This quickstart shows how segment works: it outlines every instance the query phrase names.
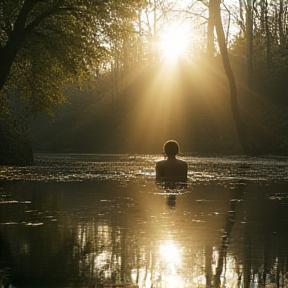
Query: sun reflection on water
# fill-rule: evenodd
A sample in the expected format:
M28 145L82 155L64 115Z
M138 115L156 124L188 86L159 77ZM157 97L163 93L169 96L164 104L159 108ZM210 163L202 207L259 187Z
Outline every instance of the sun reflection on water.
M138 288L150 287L181 288L185 287L184 284L184 279L181 271L182 269L181 249L174 244L172 240L164 240L159 242L159 244L155 251L156 255L150 254L149 256L150 260L154 259L154 261L150 261L150 267L142 268L137 271L137 269L133 269L131 274L133 282L138 284Z
M181 273L182 266L181 251L173 242L172 240L168 240L164 241L159 245L160 257L159 261L161 261L159 267L161 279L165 284L164 288L165 287L183 287L183 281Z
M189 248L185 247L178 241L173 240L171 234L162 235L161 239L155 239L147 246L143 246L136 254L123 246L129 240L121 228L113 227L106 223L99 223L95 227L95 223L91 222L78 226L78 233L79 247L82 252L80 262L81 269L80 273L91 279L95 277L108 287L112 284L121 285L124 283L129 283L125 287L133 287L144 288L148 287L163 288L206 287L207 273L205 259L205 253L210 253L202 249L197 249L189 254L193 257L187 262L186 256ZM229 253L225 256L223 268L220 278L220 287L240 287L243 283L241 282L242 266L237 265L235 257ZM217 270L221 262L221 248L211 247L211 277L217 274Z
M129 161L123 156L125 160L110 162L106 165L94 161L81 165L75 162L67 164L64 174L62 168L48 165L45 173L37 166L26 168L29 173L19 172L19 168L13 170L5 169L8 178L1 183L0 200L1 230L0 245L6 245L2 259L16 258L15 264L21 272L29 277L46 277L53 280L59 274L68 281L80 283L78 287L148 288L176 287L187 288L216 287L215 280L219 287L232 288L248 287L258 288L287 287L287 205L287 161L269 160L262 163L259 159L249 160L250 165L244 175L238 165L244 159L188 159L191 171L187 189L175 192L155 184L152 172L159 157L135 156L135 161ZM63 175L70 179L78 179L74 182L62 182ZM101 178L87 178L89 170ZM128 181L124 177L129 170ZM270 182L281 179L286 182ZM135 180L130 172L135 171ZM108 177L112 181L102 181ZM24 182L10 180L23 179ZM45 175L45 183L41 181Z
M92 221L84 222L78 225L78 254L80 250L79 264L81 277L84 277L93 283L99 281L106 287L111 287L108 285L121 285L126 284L122 287L135 287L142 288L147 287L164 288L171 288L206 287L207 279L213 283L221 265L223 266L219 275L220 287L240 287L242 271L242 267L238 265L234 255L231 255L228 250L223 254L222 247L212 246L208 250L201 245L191 246L191 243L183 242L182 239L175 239L172 231L168 230L161 234L154 233L154 237L141 240L142 246L138 246L137 237L132 237L124 227L112 224L108 221L102 221L96 222ZM209 264L206 259L208 254L210 261ZM210 273L207 269L207 265L211 267Z

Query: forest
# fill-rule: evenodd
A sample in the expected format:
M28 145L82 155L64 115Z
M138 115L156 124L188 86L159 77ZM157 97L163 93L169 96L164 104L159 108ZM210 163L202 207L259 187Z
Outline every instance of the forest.
M288 155L288 98L288 51L287 2L283 0L267 1L244 0L234 1L217 0L203 1L198 0L102 1L59 0L39 1L26 0L19 3L7 0L0 3L0 99L1 105L0 130L1 142L0 164L31 163L34 152L97 153L161 153L163 143L169 139L176 139L181 147L181 152L193 155Z

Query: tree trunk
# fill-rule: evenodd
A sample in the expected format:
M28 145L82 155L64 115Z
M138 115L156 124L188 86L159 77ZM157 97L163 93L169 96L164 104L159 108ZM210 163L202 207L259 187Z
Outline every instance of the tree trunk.
M268 1L266 0L265 3L265 24L266 42L266 62L267 70L270 71L272 64L271 46L270 26L269 24L268 7Z
M17 49L15 52L15 46L11 43L12 44L8 43L7 44L4 48L0 49L0 68L1 66L0 75L0 89L1 91L6 82L11 69L13 63L17 53Z
M246 129L242 121L239 113L237 97L237 90L235 78L231 66L228 54L227 45L226 46L225 36L222 23L221 14L220 8L221 0L210 0L210 2L215 2L213 6L214 8L215 25L217 36L218 43L221 55L224 68L229 84L230 89L231 105L232 112L234 119L237 131L239 141L245 154L255 154L256 150L250 142L248 138Z
M0 120L0 134L1 138L0 149L0 165L31 165L33 162L33 153L32 148L25 131L19 131L19 125L15 124L13 119L9 116L1 115ZM11 29L7 27L7 42L1 46L0 44L0 91L4 88L10 73L11 69L21 45L25 38L25 27L28 15L36 3L36 1L30 0L23 1L21 9Z
M211 60L214 56L215 51L214 38L214 25L215 27L214 18L214 9L213 5L215 5L215 1L210 1L209 4L209 17L208 22L207 41L207 46L206 50L208 59Z
M35 4L32 0L25 0L22 7L13 26L13 30L9 31L7 37L8 35L8 40L4 46L0 46L0 68L1 66L0 75L0 91L4 87L10 72L13 63L20 48L20 46L23 41L25 36L24 33L25 25L29 13Z
M33 153L31 145L27 135L26 131L21 131L19 128L19 124L16 124L14 120L9 115L5 117L5 115L0 115L0 165L31 165L33 162Z
M279 4L280 8L279 6L279 13L278 20L279 32L280 44L283 48L286 45L284 29L283 25L284 19L283 20L284 13L283 0L280 0Z
M246 15L246 69L247 85L249 90L253 90L253 13L252 0L247 0L247 4L245 5Z

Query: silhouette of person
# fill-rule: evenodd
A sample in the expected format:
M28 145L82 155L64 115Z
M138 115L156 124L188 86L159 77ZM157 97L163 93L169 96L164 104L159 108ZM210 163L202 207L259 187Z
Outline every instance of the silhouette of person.
M176 141L172 140L169 140L164 144L163 151L166 154L167 158L156 163L156 181L171 182L186 182L187 178L188 166L186 162L182 160L176 158L176 156L179 152L179 145Z

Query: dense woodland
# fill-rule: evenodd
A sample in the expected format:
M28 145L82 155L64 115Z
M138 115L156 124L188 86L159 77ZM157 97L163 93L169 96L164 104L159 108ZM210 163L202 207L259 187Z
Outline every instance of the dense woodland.
M56 108L54 117L44 115L31 122L29 130L34 150L40 152L119 153L161 153L163 143L168 139L177 139L181 145L182 152L194 155L222 155L241 154L242 150L238 140L232 115L229 98L229 89L219 56L215 61L213 71L202 62L190 64L179 62L173 77L179 78L177 84L173 88L169 83L169 77L160 75L160 84L156 88L151 85L155 79L159 79L159 74L163 69L162 65L147 68L140 72L131 72L131 81L117 97L112 93L104 74L99 80L100 90L81 90L70 88L67 92L67 103ZM259 148L259 154L287 155L287 149L288 107L287 98L279 93L266 93L248 93L245 85L239 85L239 104L249 136ZM240 68L236 75L239 83L243 83L242 61L235 56L234 67ZM204 73L206 78L201 77Z
M197 155L258 154L288 155L288 98L288 57L287 2L283 0L243 1L170 1L166 0L134 1L94 1L64 0L36 1L27 0L17 3L7 0L0 3L0 64L2 68L0 73L1 127L1 163L28 163L26 155L36 152L123 153L161 153L161 147L165 141L172 138L179 141L182 152ZM190 29L186 34L189 44L185 52L174 62L166 61L161 50L161 36L168 24L174 22L188 25ZM14 154L19 154L16 160L10 160Z

